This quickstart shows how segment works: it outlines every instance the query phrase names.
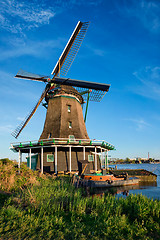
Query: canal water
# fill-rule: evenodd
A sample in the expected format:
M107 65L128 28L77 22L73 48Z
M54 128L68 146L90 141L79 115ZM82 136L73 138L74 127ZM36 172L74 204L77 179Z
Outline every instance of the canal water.
M157 175L157 183L148 183L144 185L140 185L128 186L114 188L110 189L106 189L105 192L109 192L113 194L118 197L125 197L129 195L130 194L141 194L147 196L147 197L160 200L160 164L149 164L145 163L143 164L117 164L117 169L144 169L154 173ZM114 165L110 165L108 166L113 168L116 166ZM98 193L100 194L103 192L101 191Z

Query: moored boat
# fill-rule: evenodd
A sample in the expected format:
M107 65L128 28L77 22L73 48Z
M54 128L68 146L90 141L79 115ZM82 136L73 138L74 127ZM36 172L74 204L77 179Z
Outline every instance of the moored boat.
M94 174L86 174L79 176L75 176L74 181L74 182L77 187L80 186L95 188L101 188L106 187L104 188L112 187L125 186L130 185L134 185L139 184L139 179L136 177L131 177L129 178L127 173L124 173L122 174L118 177L116 177L112 174L92 173Z
M122 186L135 185L139 184L139 179L135 177L133 177L131 178L118 180L108 181L97 181L89 180L88 185L92 188L101 188L106 187L104 188L111 187L117 187Z

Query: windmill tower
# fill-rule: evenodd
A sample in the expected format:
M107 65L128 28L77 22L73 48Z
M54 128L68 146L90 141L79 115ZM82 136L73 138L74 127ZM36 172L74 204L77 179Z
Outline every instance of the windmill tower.
M77 139L89 139L85 125L85 122L84 122L82 110L83 98L79 92L71 86L61 85L58 91L53 94L52 96L52 93L47 94L46 99L48 106L47 111L46 118L43 131L40 137L40 139L45 139L54 137L55 138L69 138L69 136L73 136ZM58 106L58 110L57 112L57 108Z
M87 114L88 102L91 101L100 101L109 89L110 85L71 79L61 77L61 75L65 76L67 73L78 51L83 40L89 25L89 21L83 23L79 21L52 72L52 77L29 73L24 71L20 70L15 77L19 78L44 82L46 85L44 90L40 98L35 106L20 125L16 129L12 134L16 139L23 129L28 123L42 101L44 98L46 102L42 104L47 108L46 118L43 130L39 140L37 144L41 146L37 149L31 142L29 146L25 145L20 148L14 147L16 151L26 152L32 148L32 153L38 153L38 157L37 168L50 172L78 170L78 160L84 160L93 154L91 154L91 142L87 133L85 123ZM83 117L82 106L86 102L86 106L85 117ZM86 148L87 144L89 144L90 148ZM114 148L111 144L109 148ZM77 146L77 142L81 147ZM43 155L42 152L42 145L43 147ZM72 167L71 164L71 158L72 160Z

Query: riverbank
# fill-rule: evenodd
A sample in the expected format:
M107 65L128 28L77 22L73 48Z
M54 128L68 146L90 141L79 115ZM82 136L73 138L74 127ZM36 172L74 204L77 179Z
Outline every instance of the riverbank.
M54 178L51 176L40 176L35 172L33 172L24 166L19 176L15 166L9 164L0 166L1 199L0 206L0 239L114 239L159 239L160 233L160 201L149 199L141 195L129 195L126 199L120 198L118 199L111 195L104 194L102 197L90 197L86 196L82 189L76 189L72 186L70 177L62 177ZM13 183L10 189L9 181ZM27 181L32 177L33 181Z

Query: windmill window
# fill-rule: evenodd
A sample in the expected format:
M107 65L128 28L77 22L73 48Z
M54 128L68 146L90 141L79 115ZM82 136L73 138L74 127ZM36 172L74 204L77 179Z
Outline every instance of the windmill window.
M69 135L69 141L70 143L75 141L75 136L73 135Z
M94 155L88 155L88 161L90 162L94 161Z
M73 122L69 121L69 128L72 128L72 123Z
M48 135L48 139L50 139L52 135L50 132Z
M54 155L52 154L47 154L47 162L54 162Z
M68 112L71 112L71 105L68 105Z

